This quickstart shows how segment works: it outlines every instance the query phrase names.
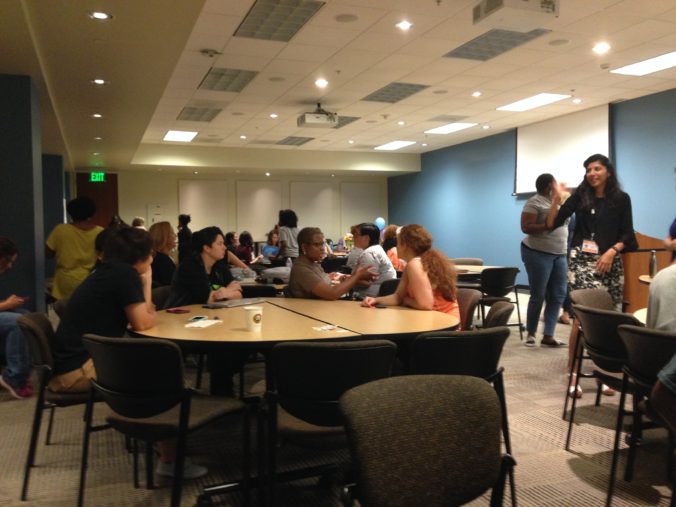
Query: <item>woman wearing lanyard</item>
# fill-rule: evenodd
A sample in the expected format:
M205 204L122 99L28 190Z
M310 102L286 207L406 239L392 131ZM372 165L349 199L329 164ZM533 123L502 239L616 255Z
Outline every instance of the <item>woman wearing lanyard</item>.
M577 222L573 237L569 261L569 281L571 290L587 288L604 288L609 292L618 311L622 310L624 275L620 253L634 250L638 247L633 228L631 201L629 195L622 191L616 176L614 167L608 158L598 153L589 157L584 163L586 173L583 180L570 198L558 208L561 201L561 192L555 187L552 199L552 205L547 221L547 226L552 229L562 226L567 218L576 213ZM569 361L572 361L577 341L577 325L573 325L573 329L569 343Z

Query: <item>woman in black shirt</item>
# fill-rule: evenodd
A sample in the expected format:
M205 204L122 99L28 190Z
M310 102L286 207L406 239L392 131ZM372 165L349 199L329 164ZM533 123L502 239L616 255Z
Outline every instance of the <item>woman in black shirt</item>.
M184 214L180 214L178 217L178 260L179 264L192 253L192 232L188 226L191 220L190 215Z
M169 254L176 246L177 237L171 225L168 221L154 223L148 231L153 242L154 256L152 266L152 274L153 288L170 285L176 268L174 261Z

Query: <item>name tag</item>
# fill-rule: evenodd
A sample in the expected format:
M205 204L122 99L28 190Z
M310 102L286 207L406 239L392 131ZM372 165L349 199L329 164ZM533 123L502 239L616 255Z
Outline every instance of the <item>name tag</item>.
M584 252L594 254L598 254L599 252L599 248L596 242L591 240L583 240L582 246L581 250Z

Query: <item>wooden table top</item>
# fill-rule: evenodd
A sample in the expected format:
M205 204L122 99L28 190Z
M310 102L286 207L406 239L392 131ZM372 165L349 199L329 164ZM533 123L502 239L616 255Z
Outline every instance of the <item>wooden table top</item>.
M639 278L640 283L648 285L650 285L652 281L652 277L650 275L644 274L646 275L640 275Z
M495 268L503 266L497 266L475 265L455 265L456 270L461 274L481 274L485 269L490 268Z
M266 302L259 305L263 307L262 329L260 333L247 331L244 307L213 309L206 309L199 305L188 305L181 308L189 309L190 313L174 314L163 311L157 312L156 325L150 329L135 333L143 336L183 341L207 343L252 344L271 344L276 342L332 338L342 338L356 336L356 333L344 330L323 331L314 328L321 328L326 323L284 309ZM212 319L217 316L221 323L205 328L185 328L188 319L197 315L204 315Z
M389 335L417 333L447 329L458 325L460 320L450 315L434 311L424 311L398 306L394 306L381 309L364 307L357 301L327 301L311 299L279 298L269 298L269 303L326 323L335 325L361 335Z
M633 314L635 318L645 325L647 320L647 308L642 308L637 310L636 310Z

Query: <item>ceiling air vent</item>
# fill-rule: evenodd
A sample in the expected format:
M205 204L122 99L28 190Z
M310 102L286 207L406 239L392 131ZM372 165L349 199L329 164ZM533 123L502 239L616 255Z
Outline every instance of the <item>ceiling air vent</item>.
M308 137L290 136L281 140L276 143L277 145L300 146L315 139L316 138Z
M241 92L246 86L259 72L255 71L236 69L220 68L212 67L201 82L198 88L208 90L234 92Z
M493 29L453 50L443 56L447 57L467 59L473 60L486 61L502 54L545 34L550 32L550 30L540 29L536 29L526 33L501 29Z
M234 36L276 41L288 42L312 17L325 3L324 1L306 0L257 0L251 8L235 32Z
M420 91L429 87L430 86L425 85L406 83L393 82L363 98L364 101L370 101L394 103L398 102Z

